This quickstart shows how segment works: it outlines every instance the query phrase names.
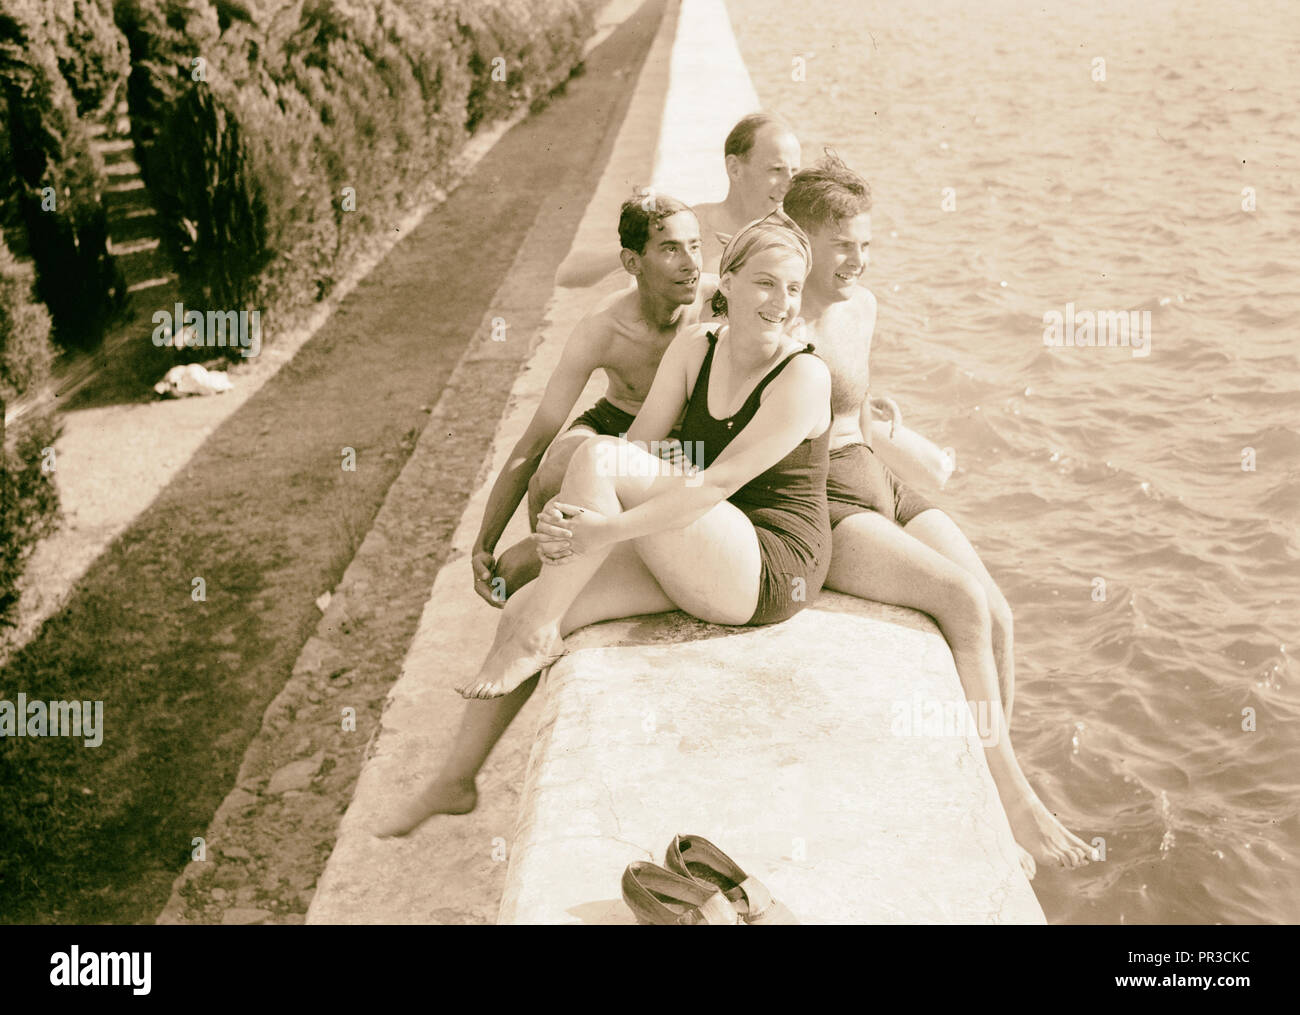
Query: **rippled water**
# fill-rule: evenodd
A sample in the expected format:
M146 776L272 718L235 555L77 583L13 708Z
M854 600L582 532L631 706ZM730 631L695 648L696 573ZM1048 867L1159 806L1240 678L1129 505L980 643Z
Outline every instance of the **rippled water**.
M1300 437L1300 196L1299 192L1300 12L1289 0L1271 0L1241 11L1207 2L1040 4L845 4L836 0L729 0L732 23L761 100L798 126L807 163L828 144L871 181L874 197L871 285L882 305L873 359L873 388L898 398L909 424L956 452L959 471L938 500L962 525L1016 610L1017 688L1014 740L1024 768L1046 802L1083 838L1104 837L1107 859L1080 873L1041 872L1034 886L1051 922L1300 922ZM1150 356L1122 348L1044 348L1043 316L1068 304L1087 311L1150 310ZM806 81L792 81L793 57L805 58ZM944 187L954 188L955 211L941 210ZM1254 188L1256 210L1243 211L1243 188ZM1256 731L1243 731L1243 709L1254 709ZM1095 57L1104 59L1105 81L1093 81ZM1255 471L1243 471L1245 448L1254 449Z

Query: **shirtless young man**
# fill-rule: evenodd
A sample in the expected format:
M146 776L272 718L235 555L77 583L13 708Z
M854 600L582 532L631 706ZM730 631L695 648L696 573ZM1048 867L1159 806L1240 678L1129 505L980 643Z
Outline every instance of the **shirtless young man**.
M607 297L577 325L545 390L543 398L491 490L472 557L476 593L498 609L510 594L538 576L542 565L532 540L526 538L494 559L495 546L524 494L528 492L530 524L535 532L538 512L558 491L573 453L592 435L618 436L627 433L649 390L665 350L684 329L699 322L703 306L700 291L700 233L697 218L685 204L659 194L652 200L633 199L622 205L619 226L622 265L636 285ZM556 436L596 369L603 369L610 383L605 396L572 423L562 436Z
M791 128L782 120L770 114L760 112L746 115L730 131L724 143L724 158L728 181L728 191L724 201L698 204L693 209L699 221L702 241L702 267L709 274L705 286L706 292L715 289L718 264L726 240L749 222L762 218L779 207L781 199L793 176L799 169L800 145ZM557 284L569 287L590 286L619 267L606 250L573 253L557 271Z
M723 201L696 205L693 209L700 221L704 268L714 273L726 241L749 222L760 219L779 207L792 178L799 170L801 151L799 142L792 129L783 120L768 113L759 112L744 116L730 131L724 143L724 156L729 191Z
M792 129L782 118L761 111L741 118L729 133L724 144L724 158L729 184L727 197L721 202L697 204L694 209L700 222L704 270L713 271L727 239L747 223L780 207L801 163L801 146ZM873 444L890 467L914 484L942 489L951 472L951 464L934 444L903 425L898 408L890 399L876 399L876 406L892 415L892 420L872 420Z
M874 295L858 283L868 263L871 198L867 183L832 155L794 177L782 206L810 237L813 257L802 300L803 339L813 343L831 371L833 417L827 490L833 537L832 560L825 587L862 598L919 609L934 618L949 644L968 702L989 702L993 715L1004 714L985 755L1018 844L1030 854L1021 856L1027 875L1034 876L1033 858L1072 867L1087 863L1095 851L1063 826L1036 796L1016 761L1009 738L1014 683L1012 617L1007 601L963 534L947 514L929 504L896 477L871 449L871 400L869 396L869 356L877 309Z

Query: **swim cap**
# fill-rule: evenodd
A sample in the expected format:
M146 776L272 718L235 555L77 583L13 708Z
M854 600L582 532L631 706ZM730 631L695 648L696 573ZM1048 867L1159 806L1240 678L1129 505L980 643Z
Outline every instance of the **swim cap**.
M810 241L804 232L791 218L778 208L762 218L750 222L730 238L725 245L719 264L719 276L739 270L750 258L770 248L780 246L791 250L802 256L807 266L811 267L811 252ZM726 314L726 298L719 289L714 295L711 304L714 313L720 316Z

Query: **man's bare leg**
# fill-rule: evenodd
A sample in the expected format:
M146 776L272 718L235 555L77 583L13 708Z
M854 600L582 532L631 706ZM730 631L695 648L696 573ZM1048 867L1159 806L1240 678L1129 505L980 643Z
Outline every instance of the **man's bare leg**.
M432 814L462 814L471 812L477 804L476 776L499 740L536 687L538 678L531 677L510 693L498 698L468 702L450 753L440 772L406 805L382 821L375 829L378 836L404 835ZM558 492L571 457L595 432L579 427L557 439L529 486L530 529L535 530L538 512ZM495 577L504 578L505 597L537 578L542 566L532 539L524 539L510 547L496 560ZM495 642L501 641L504 631L499 625ZM504 608L504 599L492 603Z
M1013 618L1009 604L970 543L951 517L937 508L931 508L912 518L904 527L905 531L974 575L985 591L990 613L992 633L992 649L999 676L999 687L1009 728L1012 723L1014 692Z
M845 518L834 528L832 560L825 586L862 598L919 609L933 616L948 641L968 703L987 702L997 724L992 743L985 743L985 755L1017 843L1034 858L1072 868L1088 863L1095 851L1067 829L1051 813L1033 791L1014 756L1000 698L997 670L992 653L991 623L986 595L974 576L875 512L866 511Z
M498 699L468 702L449 755L441 770L417 795L381 820L375 827L375 834L380 837L404 835L433 814L467 814L477 806L476 776L494 747L536 687L538 680L536 676L524 682L510 694Z
M475 779L494 747L538 684L536 675L502 698L468 701L451 750L439 773L414 797L375 826L376 836L405 835L434 814L463 814L475 809L477 798ZM668 611L677 608L653 579L630 542L617 545L565 616L560 627L562 636L598 621Z
M683 530L673 530L614 545L556 623L561 636L598 621L685 608L713 623L739 624L751 612L756 599L761 560L755 531L740 510L724 503ZM469 702L451 755L441 770L412 803L377 823L376 835L403 835L433 813L462 813L473 806L473 779L494 745L537 681L530 678L502 697ZM581 468L570 469L561 500L582 503L610 515L654 495L660 484L678 482L671 469L656 476L634 471L618 480L602 477L596 468L597 455L583 457ZM545 568L542 580L525 587L508 605L505 614L528 613L547 621L556 614L555 590L538 604L528 601L544 586L578 572L586 558ZM532 647L522 644L517 632L532 630L531 623L505 623L502 617L484 671L499 653L512 666L512 657L527 656ZM716 577L720 572L735 577L734 583L719 588ZM677 590L671 598L659 582L673 583ZM614 482L617 486L609 501L600 504ZM749 574L748 586L738 575Z

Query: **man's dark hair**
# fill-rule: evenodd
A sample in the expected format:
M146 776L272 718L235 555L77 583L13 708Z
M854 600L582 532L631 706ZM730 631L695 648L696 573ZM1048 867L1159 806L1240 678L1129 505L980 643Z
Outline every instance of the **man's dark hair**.
M778 126L790 130L789 125L782 119L772 114L764 112L758 112L747 115L737 122L728 135L724 144L724 156L735 155L742 158L747 158L753 147L757 133L763 128L770 125Z
M691 208L677 199L651 191L645 196L634 197L624 202L621 209L619 224L619 235L621 247L643 255L652 229L661 230L663 219L684 211L693 213Z
M826 155L813 166L801 171L794 176L781 204L785 211L809 235L818 229L842 219L869 212L871 208L871 192L868 183L850 168L834 153L827 149Z

